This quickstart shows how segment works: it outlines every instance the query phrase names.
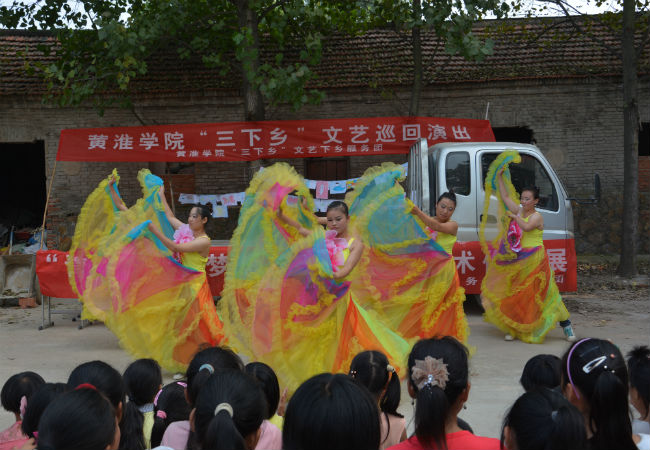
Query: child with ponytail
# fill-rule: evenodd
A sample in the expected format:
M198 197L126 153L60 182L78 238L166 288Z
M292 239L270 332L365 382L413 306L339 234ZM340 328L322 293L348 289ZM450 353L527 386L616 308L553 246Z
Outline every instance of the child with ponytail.
M267 408L263 423L262 422L260 437L255 450L272 450L282 448L282 431L270 421L276 414L280 400L280 389L278 380L276 375L272 368L266 364L261 362L251 362L245 366L245 372L257 380L264 394L266 400Z
M266 400L258 382L250 376L238 370L226 369L211 375L202 388L201 393L196 403L194 414L191 418L199 445L202 450L214 449L227 450L253 450L256 446L260 436L262 423L267 409Z
M640 414L640 418L632 420L633 433L642 434L650 434L650 348L647 346L638 346L628 353L628 360L627 360L630 382L630 401L635 408Z
M128 401L125 410L125 416L131 428L122 439L122 448L133 450L142 450L151 448L151 436L154 423L154 407L153 402L156 395L162 386L162 375L160 365L153 359L139 359L130 364L124 373L123 378L127 389Z
M413 347L408 359L408 380L407 385L410 396L416 400L414 420L415 424L415 434L407 440L390 448L390 450L413 450L426 449L471 450L475 449L488 450L500 450L500 443L498 439L476 436L466 430L461 429L458 424L458 414L467 400L470 390L467 348L453 337L445 336L420 340Z
M582 413L591 450L637 450L637 445L642 444L640 435L633 435L628 402L628 374L624 359L618 347L609 341L593 338L585 338L574 343L564 355L562 359L562 387L565 397ZM650 449L650 443L646 440L645 445L638 447L638 449Z
M586 448L587 441L583 418L579 411L573 406L559 393L547 388L540 388L525 393L517 399L507 414L504 420L501 439L502 448L510 450L582 450Z
M151 443L153 448L160 445L164 434L168 426L173 423L181 421L188 422L191 409L186 398L186 390L187 384L181 381L177 381L166 385L160 390L154 400L154 410L155 416L151 436Z
M354 380L367 388L377 403L381 412L380 416L381 424L381 440L380 449L382 450L406 440L406 428L404 416L397 412L400 401L401 390L399 378L393 366L389 364L387 357L379 351L365 351L356 355L351 363L349 374Z

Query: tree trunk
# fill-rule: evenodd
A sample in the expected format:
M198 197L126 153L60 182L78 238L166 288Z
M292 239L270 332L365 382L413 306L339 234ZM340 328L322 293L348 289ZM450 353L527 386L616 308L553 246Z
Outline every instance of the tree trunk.
M637 275L637 255L639 243L638 229L639 213L638 164L638 102L637 79L637 63L634 42L635 0L623 0L623 35L622 44L623 66L624 114L624 165L623 210L620 263L618 269L618 275L626 277L632 277Z
M245 54L251 57L241 62L242 66L242 87L244 102L244 120L249 121L265 120L265 112L264 99L258 86L248 77L258 73L260 65L260 53L259 40L258 17L256 12L251 8L249 0L241 0L237 2L239 22L241 28L250 30L252 37L252 43L245 40L242 43L246 48Z
M422 81L423 75L422 58L421 35L421 28L419 25L415 25L412 30L412 42L414 69L413 82L410 101L409 112L409 116L416 116L419 114L420 100L422 89ZM416 21L421 20L421 0L414 0L413 5L413 19Z

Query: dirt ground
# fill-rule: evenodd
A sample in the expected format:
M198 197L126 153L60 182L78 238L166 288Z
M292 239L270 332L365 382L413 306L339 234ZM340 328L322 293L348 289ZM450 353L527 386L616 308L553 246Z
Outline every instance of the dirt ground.
M39 373L48 381L65 381L70 371L81 362L101 358L122 372L132 359L119 346L116 337L102 325L97 324L78 330L78 321L72 322L73 315L52 315L56 326L39 331L38 327L41 323L41 307L34 309L0 308L0 383L18 371L32 370ZM650 258L642 259L640 266L641 276L634 282L625 282L614 275L615 263L605 258L581 258L578 271L578 292L564 295L578 337L595 337L611 339L626 353L635 345L650 344L650 289L647 284L650 271ZM473 301L467 301L466 310L471 331L469 344L476 349L471 361L471 391L467 405L461 416L472 425L476 434L498 437L503 416L507 409L522 392L518 381L525 362L531 357L540 353L562 354L567 346L560 329L551 330L543 344L533 345L517 341L505 343L502 333L482 320L480 307ZM410 422L413 412L410 399L403 388L401 411ZM0 429L7 427L13 420L12 415L0 410ZM77 307L76 300L55 300L56 309ZM170 380L171 374L166 374L166 379Z

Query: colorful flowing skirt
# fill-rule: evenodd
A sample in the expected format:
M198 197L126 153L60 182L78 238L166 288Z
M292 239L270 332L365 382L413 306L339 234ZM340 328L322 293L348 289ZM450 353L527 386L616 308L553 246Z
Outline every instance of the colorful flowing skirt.
M108 190L108 179L104 180L88 198L78 219L68 269L71 284L84 306L83 318L101 320L118 338L121 345L135 358L153 358L165 369L174 372L184 371L194 354L203 346L215 345L223 341L222 324L217 314L204 270L179 264L159 240L146 229L151 220L171 238L173 229L165 217L158 191L163 181L143 169L139 174L144 196L126 211L119 211L113 203Z

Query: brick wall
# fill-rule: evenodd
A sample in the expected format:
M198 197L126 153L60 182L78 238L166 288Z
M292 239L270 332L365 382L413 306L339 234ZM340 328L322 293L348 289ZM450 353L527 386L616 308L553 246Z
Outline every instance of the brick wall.
M429 86L422 95L421 116L455 117L483 119L489 101L489 119L494 127L527 127L533 130L535 140L560 177L570 196L587 196L591 194L593 173L600 172L604 195L610 195L620 191L623 179L622 154L622 94L619 80L603 78L599 79L547 80L532 80ZM92 108L61 108L41 104L40 98L5 98L0 105L0 142L28 142L44 139L48 181L53 168L60 130L66 128L128 126L141 125L134 114L128 110L110 109L100 118ZM88 194L115 166L121 175L120 190L127 204L132 204L140 195L136 174L147 163L86 163L58 162L53 187L51 203L56 209L50 209L48 221L53 245L66 238L56 234L70 226ZM407 115L408 90L396 91L391 99L371 89L363 91L331 91L322 105L305 107L297 113L283 106L268 111L267 119L276 120ZM174 96L136 102L136 113L148 124L242 121L242 106L239 98L225 94L214 94L209 96ZM233 192L245 190L255 163L197 163L194 172L197 194ZM350 163L350 176L360 176L367 167L389 160L399 163L406 162L406 155L352 157ZM237 223L235 213L226 221L216 219L207 231L217 239L227 239ZM650 82L639 83L640 116L642 122L650 122ZM288 160L300 173L304 173L304 160ZM577 207L576 223L580 222L583 214L594 214ZM180 205L177 214L182 217L187 213ZM595 251L616 251L609 248L599 247ZM577 240L587 238L578 230ZM643 167L647 167L647 159L642 159Z

